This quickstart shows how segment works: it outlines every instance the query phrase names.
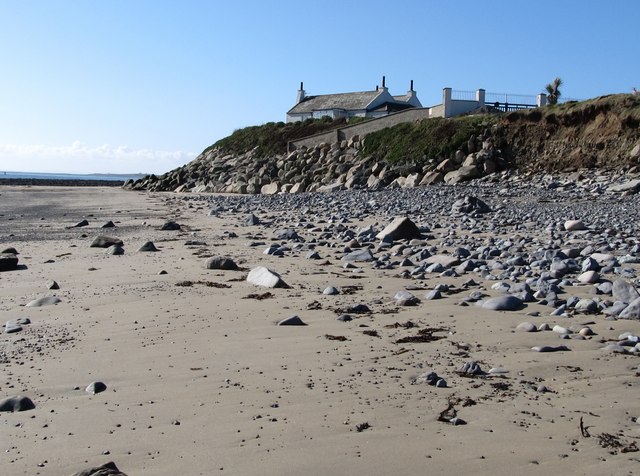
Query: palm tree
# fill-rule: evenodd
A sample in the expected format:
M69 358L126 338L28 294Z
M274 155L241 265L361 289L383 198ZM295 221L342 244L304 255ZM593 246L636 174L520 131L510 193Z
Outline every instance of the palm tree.
M560 77L556 77L552 83L546 85L545 88L547 92L547 100L548 104L552 105L557 104L559 99L561 95L560 86L562 86L562 81Z

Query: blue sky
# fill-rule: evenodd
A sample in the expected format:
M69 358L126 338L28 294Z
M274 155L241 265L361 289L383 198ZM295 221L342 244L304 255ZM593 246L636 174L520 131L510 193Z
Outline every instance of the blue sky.
M536 94L557 75L564 79L563 95L582 99L640 88L640 37L637 26L640 13L636 0L585 1L465 0L382 1L372 0L275 1L135 0L0 0L0 170L85 173L162 173L190 161L207 146L241 127L282 120L293 103L301 80L308 94L372 90L385 74L391 94L404 94L412 78L423 105L438 104L443 86L466 91L483 87L489 92Z

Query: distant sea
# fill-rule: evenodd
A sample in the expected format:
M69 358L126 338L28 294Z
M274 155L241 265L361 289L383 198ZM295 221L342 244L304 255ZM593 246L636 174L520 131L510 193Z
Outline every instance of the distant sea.
M0 180L5 179L27 179L50 180L56 180L69 181L73 180L86 181L115 181L122 182L131 179L136 180L146 175L144 174L77 174L55 173L12 172L6 171L7 172L0 171Z

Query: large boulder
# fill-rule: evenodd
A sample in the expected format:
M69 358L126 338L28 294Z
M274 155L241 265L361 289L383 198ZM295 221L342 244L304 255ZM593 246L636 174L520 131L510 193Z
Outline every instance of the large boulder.
M277 182L271 182L273 183L266 184L261 187L260 193L264 195L272 195L277 194L280 190L280 184Z
M444 178L445 183L450 184L455 184L471 180L480 176L480 172L476 166L463 166L456 170L447 173Z
M621 184L617 184L611 185L607 188L607 191L615 193L625 193L627 192L632 193L637 192L640 188L640 179L634 179Z
M425 174L421 181L419 185L431 185L444 182L444 174L440 172L436 171L432 171Z
M407 217L396 217L386 228L376 235L376 238L381 239L389 238L393 241L403 239L407 239L420 238L421 234L419 228Z

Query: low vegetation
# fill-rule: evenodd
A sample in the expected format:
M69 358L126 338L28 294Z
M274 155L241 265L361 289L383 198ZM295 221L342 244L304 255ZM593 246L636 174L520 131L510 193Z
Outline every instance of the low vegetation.
M449 157L465 145L472 135L477 134L496 123L497 117L489 115L481 115L479 116L470 116L447 119L441 118L426 119L416 122L399 124L393 127L371 133L366 136L364 148L365 154L393 163L403 163L407 162L420 163Z
M585 124L595 119L598 115L610 113L615 115L618 121L628 127L637 128L640 123L640 95L630 94L618 94L616 95L607 95L584 101L571 101L559 104L550 105L540 108L510 112L503 117L507 123L519 121L532 122L537 122L541 120L548 123L556 123L560 125L568 125Z
M271 122L258 126L252 126L236 130L229 136L218 141L207 149L220 148L228 152L240 154L255 149L256 156L263 157L287 153L287 142L319 133L345 125L347 121L343 119L332 120L328 118L315 120L310 119L303 122L286 123L282 122Z

